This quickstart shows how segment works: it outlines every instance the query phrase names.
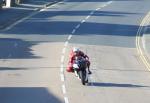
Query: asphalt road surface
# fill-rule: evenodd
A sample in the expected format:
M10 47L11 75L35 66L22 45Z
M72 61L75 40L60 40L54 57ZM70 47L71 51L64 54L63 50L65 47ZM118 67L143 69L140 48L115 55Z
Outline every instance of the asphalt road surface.
M140 59L136 49L136 35L141 22L145 16L150 10L150 0L112 0L114 1L106 0L65 0L42 10L15 25L11 26L8 30L0 32L0 103L150 103L150 73ZM68 61L70 49L75 46L78 47L90 56L92 74L89 78L90 83L86 86L83 86L73 73L68 73L65 71Z

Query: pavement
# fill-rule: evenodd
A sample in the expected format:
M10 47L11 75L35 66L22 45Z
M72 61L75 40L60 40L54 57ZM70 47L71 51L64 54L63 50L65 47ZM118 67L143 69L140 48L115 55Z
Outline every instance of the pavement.
M59 1L61 0L41 0L43 1L39 0L29 0L21 4L16 5L15 7L7 8L4 7L4 8L0 10L0 30L2 30L6 28L8 26L20 19L24 17L29 15L30 14L39 10L53 4L58 2Z

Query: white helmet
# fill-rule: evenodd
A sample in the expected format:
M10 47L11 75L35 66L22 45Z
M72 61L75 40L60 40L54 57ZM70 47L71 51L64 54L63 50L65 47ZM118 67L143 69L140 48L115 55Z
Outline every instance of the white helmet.
M73 52L77 52L80 51L79 48L75 47L73 48Z

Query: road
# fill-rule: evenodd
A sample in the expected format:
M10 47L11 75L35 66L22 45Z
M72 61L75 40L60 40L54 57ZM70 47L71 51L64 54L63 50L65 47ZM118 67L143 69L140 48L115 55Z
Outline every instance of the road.
M66 0L53 5L45 9L43 9L34 15L13 26L8 30L0 32L0 101L3 103L72 103L143 103L150 103L150 73L140 59L136 47L136 37L138 29L142 20L150 10L149 6L150 2L149 0L112 0L114 1L106 0ZM73 73L67 73L65 69L67 65L69 52L73 46L79 47L80 48L89 55L91 62L91 67L92 75L89 76L90 84L86 86L83 86Z

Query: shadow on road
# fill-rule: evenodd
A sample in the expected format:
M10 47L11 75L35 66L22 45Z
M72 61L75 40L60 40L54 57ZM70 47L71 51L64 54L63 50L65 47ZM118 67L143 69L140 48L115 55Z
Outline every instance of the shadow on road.
M0 38L0 59L23 59L36 58L40 58L41 57L36 56L32 53L32 49L30 48L34 45L37 45L38 44L37 42L33 42L25 41L20 39L6 38Z
M96 20L91 22L89 21L81 24L80 28L76 30L76 32L72 35L76 35L71 39L71 43L91 44L92 45L101 45L121 47L135 47L134 43L133 45L134 39L133 39L136 35L137 31L139 27L138 25L131 25L126 23L126 21L122 22L123 23L113 22L108 23L106 22L101 22L97 21L102 17L102 19L106 17L115 18L116 16L116 19L120 18L124 18L139 15L135 13L114 11L96 11L92 16L97 19ZM75 19L73 19L73 18L85 16L85 17L89 15L91 11L90 10L72 11L54 11L48 10L46 11L40 12L40 13L32 17L17 25L11 29L7 31L1 31L0 34L5 35L14 35L14 37L18 35L21 36L30 36L30 40L34 39L36 37L40 36L37 41L41 41L45 42L46 41L59 42L63 42L66 40L66 36L70 34L71 34L72 30L79 24L80 24L81 20ZM134 37L130 39L124 38L124 36L127 37ZM115 42L107 42L107 40L112 40ZM64 19L60 19L61 16L65 16ZM85 40L80 41L83 37ZM106 36L108 37L103 37ZM91 42L88 41L90 40Z
M89 83L92 84L90 86L104 87L119 87L128 88L132 88L145 87L150 87L148 86L137 85L131 84L127 84L113 83L104 83L94 82Z
M1 103L63 103L63 101L62 101L54 95L55 94L50 93L50 91L43 87L0 87L0 97Z
M65 2L104 2L113 1L111 0L85 0L87 1L83 0L70 0ZM115 1L142 1L140 0L112 0Z
M31 66L28 66L24 67L0 67L0 71L14 70L28 70L33 69L31 70L38 69L44 69L42 70L47 69L55 69L53 68L58 69L61 67L57 66L59 67L39 67L37 66L33 67L35 66L29 67ZM3 60L4 62L6 61L4 60Z

